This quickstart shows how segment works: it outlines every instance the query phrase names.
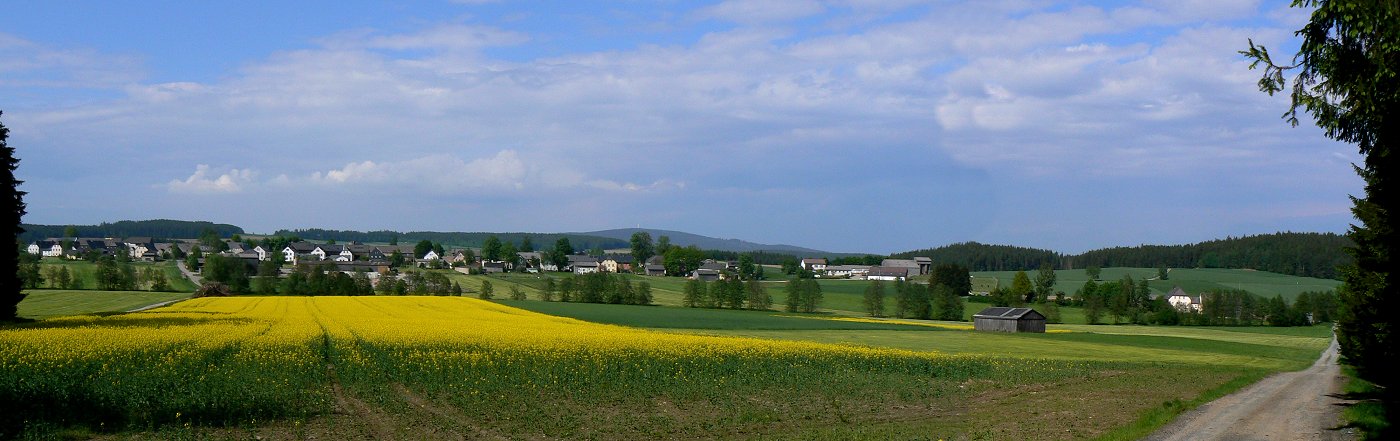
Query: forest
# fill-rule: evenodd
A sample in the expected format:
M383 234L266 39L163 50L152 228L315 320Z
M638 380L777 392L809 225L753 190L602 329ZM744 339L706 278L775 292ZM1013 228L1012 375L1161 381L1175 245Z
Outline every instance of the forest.
M1332 233L1309 233L1281 232L1277 233L1220 239L1185 245L1147 245L1098 249L1075 255L1063 254L1049 250L1002 245L992 245L970 242L893 254L893 257L927 256L938 262L964 265L973 271L1006 271L1035 269L1043 262L1051 262L1058 270L1091 267L1147 267L1252 269L1298 276L1337 279L1337 267L1351 259L1344 249L1353 245L1345 236Z
M96 237L101 238L150 237L157 239L186 238L199 238L211 229L220 237L229 237L236 234L245 234L242 228L228 224L218 224L206 221L187 221L163 219L134 221L127 220L109 223L104 222L96 225L51 225L21 224L24 231L19 237L19 242L24 243L56 237Z

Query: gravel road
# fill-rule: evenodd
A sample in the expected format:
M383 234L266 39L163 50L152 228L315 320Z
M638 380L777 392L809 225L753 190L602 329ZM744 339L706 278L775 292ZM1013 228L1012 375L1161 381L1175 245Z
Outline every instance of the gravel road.
M1334 429L1341 425L1340 414L1344 400L1334 396L1339 394L1344 380L1337 362L1337 343L1335 339L1310 368L1300 371L1275 374L1233 394L1223 397L1183 414L1171 423L1144 439L1151 441L1218 440L1242 441L1271 440L1356 440L1353 428Z

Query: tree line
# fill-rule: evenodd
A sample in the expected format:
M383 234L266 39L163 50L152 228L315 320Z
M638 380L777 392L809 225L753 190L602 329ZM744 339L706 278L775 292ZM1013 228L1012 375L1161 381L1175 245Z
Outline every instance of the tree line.
M756 278L745 281L737 278L729 278L709 282L693 279L687 280L683 288L682 306L692 308L714 308L768 310L772 307L773 301L766 288ZM812 312L820 303L820 290L818 286L814 291L806 287L798 287L789 290L788 295L790 300L788 310L792 312Z
M653 304L652 289L649 282L643 281L634 285L627 276L603 272L596 272L582 275L569 275L560 279L557 283L554 278L546 278L544 285L539 290L539 300L549 302L566 302L647 305ZM515 300L525 300L525 294L516 286L512 284L510 299ZM488 281L483 281L480 298L491 299L493 295Z
M931 320L962 321L965 313L965 304L961 296L970 289L970 271L965 267L953 264L940 264L931 270L929 284L912 283L901 280L893 281L894 299L894 317ZM870 283L864 292L863 305L867 314L873 317L883 317L886 309L886 291L885 283L877 280Z
M527 240L537 243L552 243L561 238L568 238L573 245L581 249L601 249L626 248L629 243L621 240L596 236L573 234L547 233L529 233L443 232L421 231L400 232L387 230L370 231L334 230L311 228L310 229L278 230L273 234L277 236L295 236L305 240L324 241L330 240L351 241L366 243L396 243L426 240L437 243L466 247L476 247L483 246L489 237L496 237L500 240L516 243L521 243Z
M243 229L237 226L226 224L218 224L206 221L188 221L161 219L154 220L106 222L95 225L50 225L28 224L21 225L26 231L18 237L21 243L26 243L56 237L124 237L143 236L161 239L176 238L198 238L208 230L212 230L222 237L229 237L236 234L245 234Z
M970 242L892 254L894 258L930 257L935 261L963 265L974 271L1011 271L1036 269L1046 262L1056 269L1069 269L1091 267L1152 267L1253 269L1298 276L1335 279L1339 277L1337 268L1352 261L1344 250L1353 244L1347 237L1332 233L1308 233L1280 232L1280 233L1228 238L1183 245L1147 245L1098 249L1075 255L1062 254L1051 250Z

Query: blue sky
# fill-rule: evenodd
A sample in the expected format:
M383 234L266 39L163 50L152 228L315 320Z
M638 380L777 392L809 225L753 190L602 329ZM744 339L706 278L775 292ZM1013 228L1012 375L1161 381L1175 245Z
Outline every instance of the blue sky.
M847 252L892 252L971 240L1076 251L1108 246L1181 243L1278 231L1344 231L1351 219L1347 194L1361 194L1354 147L1329 141L1313 126L1290 127L1279 118L1288 102L1256 91L1257 75L1237 53L1250 38L1286 55L1308 13L1278 1L1216 0L1127 2L778 0L774 1L500 2L485 1L157 2L117 6L104 2L30 2L6 7L0 18L0 109L21 163L31 223L70 224L149 218L199 219L237 224L255 233L294 228L559 232L641 226Z

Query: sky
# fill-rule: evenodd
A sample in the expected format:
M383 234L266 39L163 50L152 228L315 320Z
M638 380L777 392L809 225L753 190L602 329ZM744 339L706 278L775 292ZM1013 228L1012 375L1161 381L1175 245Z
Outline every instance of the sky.
M1348 195L1362 195L1356 147L1329 140L1306 120L1294 128L1281 119L1289 99L1258 92L1256 72L1239 53L1252 39L1285 60L1299 44L1293 33L1309 16L1286 1L1164 0L1102 2L859 0L533 2L340 0L285 2L96 1L20 2L0 13L0 111L20 164L30 224L78 224L163 218L232 223L257 234L289 229L575 232L638 226L843 252L887 253L972 241L1078 252L1102 247L1184 243L1281 231L1343 232L1352 221Z

